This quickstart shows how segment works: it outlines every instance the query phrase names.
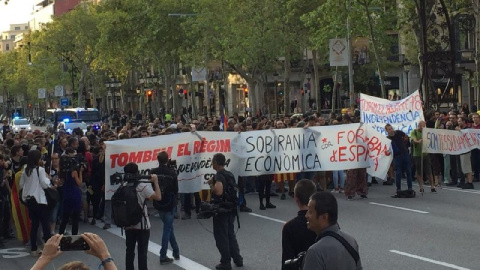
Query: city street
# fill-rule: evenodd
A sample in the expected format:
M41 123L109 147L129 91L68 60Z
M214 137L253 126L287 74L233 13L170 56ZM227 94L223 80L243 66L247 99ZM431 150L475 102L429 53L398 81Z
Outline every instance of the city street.
M477 205L479 201L480 191L451 188L440 189L437 195L428 193L413 199L390 199L394 186L372 185L368 199L361 200L358 196L352 201L347 201L342 194L336 194L339 204L339 224L343 230L353 235L360 245L360 254L364 269L473 269L480 269L477 240L480 234L480 211ZM287 196L286 200L282 201L275 197L271 200L278 208L264 211L258 210L258 195L250 194L245 197L254 213L240 213L241 226L237 234L245 265L242 269L280 269L281 243L281 232L283 223L296 215L297 210L292 198ZM152 228L149 249L149 269L213 269L220 259L212 234L212 220L175 220L175 231L182 258L171 265L159 265L159 253L161 238L162 223L151 211ZM119 228L102 230L103 223L98 222L96 226L81 223L80 231L97 233L105 240L115 261L120 269L124 268L125 244ZM1 266L13 269L27 269L34 263L35 258L30 257L26 249L18 241L10 241L7 249L0 250ZM49 268L58 267L67 261L82 260L95 270L98 266L99 260L81 252L64 252Z

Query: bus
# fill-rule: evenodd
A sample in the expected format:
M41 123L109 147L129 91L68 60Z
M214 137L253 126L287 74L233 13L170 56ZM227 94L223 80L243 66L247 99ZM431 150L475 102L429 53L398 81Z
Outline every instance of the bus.
M48 109L45 114L45 122L47 129L51 128L55 129L57 124L65 119L69 119L73 120L78 118L76 112L68 111L65 109Z
M71 120L80 120L84 122L89 126L93 126L94 128L99 129L102 121L100 113L98 109L92 108L65 108L61 109L48 109L45 115L45 121L47 128L53 127L66 119Z
M80 120L84 122L88 125L98 129L101 126L102 122L101 116L99 111L95 108L66 108L65 110L70 112L74 112L76 114L76 118L74 119Z

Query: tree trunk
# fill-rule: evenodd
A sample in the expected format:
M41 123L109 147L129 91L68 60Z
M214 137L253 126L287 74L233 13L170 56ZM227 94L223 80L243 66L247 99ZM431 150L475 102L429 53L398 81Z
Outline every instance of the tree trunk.
M313 50L312 53L312 59L314 72L313 73L312 90L313 88L315 101L317 111L320 112L320 108L319 104L321 104L321 92L318 86L319 82L319 75L317 59L317 50Z
M85 84L86 79L86 75L88 70L87 64L84 64L82 67L81 73L79 81L78 96L78 107L83 108L85 105L84 92L86 92L85 88L86 86L86 82Z
M289 53L286 53L284 65L284 96L284 107L285 105L284 114L286 115L290 115L291 113L290 100L290 92L291 94L290 87L291 66L290 63L290 57Z

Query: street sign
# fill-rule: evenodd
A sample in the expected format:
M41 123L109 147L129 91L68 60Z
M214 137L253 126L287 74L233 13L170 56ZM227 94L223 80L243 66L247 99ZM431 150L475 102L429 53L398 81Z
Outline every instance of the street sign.
M64 98L60 99L60 104L62 107L70 105L69 104L69 99L67 98Z
M45 99L46 97L46 89L44 88L39 88L38 91L38 98L41 99Z
M54 89L55 95L57 97L63 97L64 95L64 90L62 85L56 85Z

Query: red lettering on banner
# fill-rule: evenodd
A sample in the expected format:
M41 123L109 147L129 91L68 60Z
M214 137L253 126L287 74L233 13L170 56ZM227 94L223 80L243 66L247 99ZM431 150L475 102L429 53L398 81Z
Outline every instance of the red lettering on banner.
M230 139L214 140L208 140L205 138L203 138L202 141L195 141L193 147L193 154L202 153L206 153L204 152L210 153L227 152L231 152L231 148Z
M346 156L345 152L343 151L347 149L347 147L345 146L341 146L343 147L339 147L338 152L338 161L342 162L347 161L347 159L343 157Z
M149 162L156 159L159 152L166 151L170 157L171 156L173 147L166 148L160 148L152 150L141 151L135 152L125 152L113 154L110 155L111 164L110 166L111 168L122 167L126 165L127 163L132 162L139 164L140 163Z
M179 144L178 147L177 152L177 156L179 157L184 156L184 152L185 144Z
M346 131L341 131L337 133L337 144L340 144L340 139L344 137L343 136L345 132Z

